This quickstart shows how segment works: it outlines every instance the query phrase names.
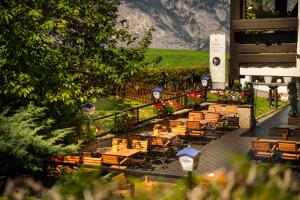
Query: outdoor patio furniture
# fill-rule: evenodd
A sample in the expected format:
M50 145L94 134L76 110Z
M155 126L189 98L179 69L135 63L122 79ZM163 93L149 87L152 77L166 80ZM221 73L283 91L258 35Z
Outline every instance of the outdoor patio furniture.
M79 164L80 162L80 156L66 155L68 156L64 156L63 158L63 162L65 163L74 164Z
M113 149L102 154L102 164L110 165L110 167L122 168L126 168L128 163L129 163L130 158L131 158L136 154L140 152L139 150L133 149L129 149L125 148L123 149L115 150Z
M224 127L224 122L225 121L221 120L221 115L219 113L215 113L207 112L209 113L205 114L205 120L206 120L212 123L215 123L216 127Z
M117 150L121 149L129 147L128 146L128 142L126 138L112 138L112 149L117 149Z
M270 129L270 131L269 135L272 136L279 136L283 137L283 136L287 137L288 136L290 131L289 128L284 128L274 127Z
M281 159L288 160L299 160L300 158L300 149L295 142L278 141L278 148L279 154Z
M254 155L256 162L258 158L270 159L272 161L275 156L276 151L277 147L276 143L274 143L266 141L262 141L256 140L257 141L252 141L252 151Z
M182 126L183 124L183 122L178 120L169 120L169 123L171 128L179 126Z
M148 167L147 159L148 151L148 140L132 140L132 149L135 149L139 151L139 153L134 156L130 160L132 166L137 166Z
M102 158L87 157L84 156L83 159L83 164L86 165L100 166L101 164Z
M170 140L164 140L163 138L159 137L151 137L150 142L150 148L149 152L150 152L152 159L153 157L152 162L158 161L162 163L163 165L167 161L170 156L170 149L171 151L170 144L171 144Z
M202 124L198 121L187 121L186 123L187 127L187 131L189 139L191 138L189 137L196 137L201 138L205 136L205 131L204 131L206 127L207 126Z
M203 120L204 118L204 113L200 111L193 111L189 112L189 118L188 116L189 120L194 121Z

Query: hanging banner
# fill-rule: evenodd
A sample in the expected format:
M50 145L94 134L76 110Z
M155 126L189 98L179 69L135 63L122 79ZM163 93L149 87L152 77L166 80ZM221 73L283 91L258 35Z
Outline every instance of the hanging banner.
M213 34L211 35L210 36L210 71L212 80L213 88L218 88L222 89L225 88L225 84L226 78L225 80L226 73L226 69L225 71L226 65L226 56L225 58L226 50L226 44L225 35L223 34Z

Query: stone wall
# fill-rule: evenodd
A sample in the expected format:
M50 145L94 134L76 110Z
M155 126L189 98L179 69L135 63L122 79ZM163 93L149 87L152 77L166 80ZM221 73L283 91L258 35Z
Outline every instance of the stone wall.
M241 106L239 106L238 109L239 122L240 128L251 128L253 124L253 120L254 121L252 117L253 117L251 113L251 106L245 105Z

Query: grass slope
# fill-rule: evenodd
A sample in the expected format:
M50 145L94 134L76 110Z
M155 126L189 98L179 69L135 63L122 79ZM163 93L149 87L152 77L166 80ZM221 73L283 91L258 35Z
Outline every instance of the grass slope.
M202 67L209 66L209 52L207 51L192 50L168 49L148 49L146 53L146 59L151 60L155 59L155 57L161 57L162 59L159 65L163 67L193 67L197 66Z

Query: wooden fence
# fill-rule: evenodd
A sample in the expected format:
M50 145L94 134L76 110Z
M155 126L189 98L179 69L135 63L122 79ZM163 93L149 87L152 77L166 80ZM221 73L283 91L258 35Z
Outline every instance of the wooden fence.
M135 83L137 84L127 84L125 88L124 88L122 92L119 88L117 91L117 95L119 96L123 96L129 99L135 100L146 103L150 103L154 101L152 93L152 89L156 87L155 85L145 84L139 83ZM161 99L169 99L183 94L187 91L182 91L180 90L174 91L167 88L168 89L164 89L161 95L162 95ZM201 90L202 88L201 84L195 84L194 86L195 90Z

